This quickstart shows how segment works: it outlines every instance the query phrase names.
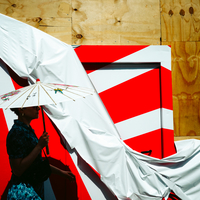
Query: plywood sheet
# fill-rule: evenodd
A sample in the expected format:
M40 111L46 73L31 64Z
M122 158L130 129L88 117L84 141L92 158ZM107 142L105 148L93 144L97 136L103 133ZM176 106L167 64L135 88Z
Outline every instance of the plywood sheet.
M200 136L200 64L199 60L200 54L200 42L172 42L170 43L172 51L172 74L173 100L174 122L174 128L175 136ZM161 43L166 45L168 43Z
M37 17L45 18L43 17L71 17L71 0L1 0L0 3L0 13L10 16L14 18L24 17L28 18Z
M29 18L22 17L20 18L15 18L18 20L28 24L43 31L64 42L68 44L71 44L71 18L53 18L55 17L47 18L39 18L41 17Z
M160 44L160 13L159 0L139 0L141 1L133 0L103 0L99 1L95 0L72 0L72 25L73 31L72 40L73 44L130 44Z
M200 39L200 1L198 0L181 0L177 1L173 0L161 0L161 29L162 41L168 41L166 42L177 41L199 41Z

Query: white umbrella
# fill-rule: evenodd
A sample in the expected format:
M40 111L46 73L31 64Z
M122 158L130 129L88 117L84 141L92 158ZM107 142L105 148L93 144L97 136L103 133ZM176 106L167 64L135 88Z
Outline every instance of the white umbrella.
M1 95L0 96L0 108L19 108L35 106L47 105L52 104L56 104L60 102L71 100L75 101L76 99L81 97L85 98L87 95L91 95L95 92L94 91L93 89L85 88L77 86L67 85L63 84L43 83L38 79L37 79L36 83L32 85L24 87L14 91Z
M38 79L37 79L35 84L30 85L11 92L1 95L0 96L0 108L8 109L9 108L19 108L37 106L41 106L42 114L43 119L44 131L46 131L44 117L43 109L43 105L55 104L66 101L74 101L78 98L84 98L88 95L92 95L95 92L94 89L85 88L77 86L62 84L47 83L43 83ZM49 151L47 146L47 154L49 154Z

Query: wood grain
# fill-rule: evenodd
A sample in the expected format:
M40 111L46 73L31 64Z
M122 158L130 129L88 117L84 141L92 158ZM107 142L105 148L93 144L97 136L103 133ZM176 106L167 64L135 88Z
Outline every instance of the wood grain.
M191 139L195 139L200 140L200 136L184 136L186 137L183 136L181 137L174 137L174 141L186 140Z
M160 19L159 4L159 0L147 0L149 1L142 0L138 1L128 0L106 0L102 1L86 0L72 0L72 18L73 20L72 25L73 31L72 40L73 44L111 44L109 45L118 44L130 44L134 45L139 44L160 44Z
M200 37L200 1L198 0L181 0L177 1L173 0L161 0L161 25L162 41L170 42L177 41L199 41Z
M199 60L200 56L200 42L172 42L170 43L172 51L172 76L173 98L174 124L174 130L175 136L200 136L200 64Z
M49 0L33 0L29 1L25 0L0 0L0 13L1 13L14 18L28 24L45 32L53 36L66 43L71 44L71 33L72 35L71 28L71 0L53 0L55 1Z
M71 0L0 0L0 13L4 14L11 17L16 18L24 17L29 18L38 17L42 18L49 17L71 17Z
M62 41L68 44L71 44L71 18L53 18L55 17L47 18L42 18L38 17L32 18L28 18L22 17L24 18L15 18L18 20L28 24L40 30L45 32Z

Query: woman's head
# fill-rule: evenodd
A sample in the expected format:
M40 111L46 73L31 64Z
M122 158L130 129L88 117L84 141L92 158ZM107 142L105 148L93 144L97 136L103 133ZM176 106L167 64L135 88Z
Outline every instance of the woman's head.
M11 112L12 111L17 115L19 120L27 124L31 124L30 123L33 119L37 119L39 114L40 107L36 106L32 107L18 108L11 108Z

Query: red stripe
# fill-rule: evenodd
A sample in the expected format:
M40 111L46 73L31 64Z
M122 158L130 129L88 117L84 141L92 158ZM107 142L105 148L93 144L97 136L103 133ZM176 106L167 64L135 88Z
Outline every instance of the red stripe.
M79 58L82 63L87 62L113 62L129 55L147 47L148 46L129 46L131 45L124 46L120 46L114 45L110 46L92 45L82 45L75 49L75 51Z
M160 86L159 73L159 69L157 68L143 74L127 81L109 89L99 94L112 119L114 123L117 123L125 120L145 113L156 109L160 108Z
M152 152L150 156L161 159L162 157L162 149L163 151L163 158L167 157L176 153L176 149L174 143L174 132L173 130L163 129L160 129L144 134L125 140L124 141L128 146L137 151L140 152L152 150ZM161 132L162 131L163 138L163 142L162 143ZM145 154L148 155L148 153Z
M140 152L147 151L151 150L152 151L150 156L161 159L162 158L161 149L161 129L159 129L145 134L143 134L139 136L128 139L124 141L126 144L134 150ZM148 153L145 154L148 155Z
M4 191L6 192L8 191L5 191L6 188L11 176L11 171L8 156L6 148L6 137L8 133L8 129L4 114L2 109L0 109L0 117L1 125L0 142L0 146L1 158L0 171L1 175L0 181L0 196L2 196L2 200L4 196L6 197L6 193L5 195L3 195Z
M162 129L163 135L163 157L167 157L176 153L176 148L174 142L174 131L172 130L162 128L164 129Z
M164 108L168 109L173 110L172 92L172 84L171 71L161 66L161 89L162 93L161 91L162 99L162 108Z

